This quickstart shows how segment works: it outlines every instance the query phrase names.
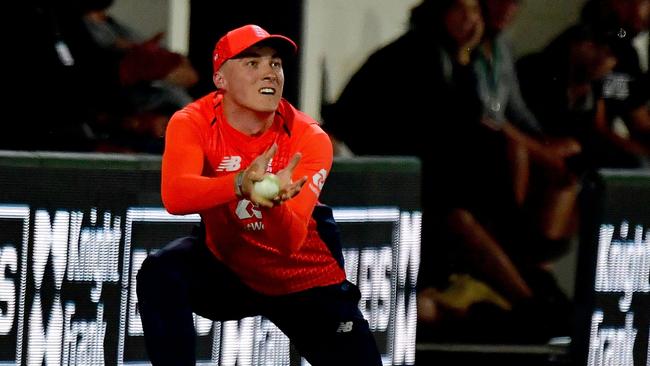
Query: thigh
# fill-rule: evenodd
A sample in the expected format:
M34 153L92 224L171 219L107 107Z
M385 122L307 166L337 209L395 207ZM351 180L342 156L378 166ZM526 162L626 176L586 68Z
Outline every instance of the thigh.
M196 252L195 261L198 265L193 274L194 281L191 290L191 298L194 312L209 319L222 321L239 319L250 316L259 315L259 308L262 296L245 285L236 274L229 269L226 265L216 258L217 257L203 245Z
M204 317L214 320L226 320L237 319L256 314L256 294L241 282L239 278L211 253L200 237L190 236L175 240L163 248L148 256L138 274L139 280L148 287L147 291L156 292L161 296L167 296L167 303L188 303L192 311Z
M272 305L264 314L284 332L298 349L301 355L307 359L313 366L328 365L341 365L372 366L381 365L381 359L374 339L369 329L368 323L363 317L358 307L360 296L358 288L350 282L346 281L340 284L313 289L269 300Z

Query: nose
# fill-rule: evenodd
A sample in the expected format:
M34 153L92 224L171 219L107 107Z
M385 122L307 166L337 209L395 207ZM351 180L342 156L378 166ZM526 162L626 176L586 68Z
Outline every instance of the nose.
M273 81L273 82L277 81L278 77L277 71L275 69L271 64L264 64L267 65L263 67L263 80Z

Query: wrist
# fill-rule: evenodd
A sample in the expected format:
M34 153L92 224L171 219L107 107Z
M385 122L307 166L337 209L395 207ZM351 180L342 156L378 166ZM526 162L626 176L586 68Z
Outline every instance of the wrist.
M243 188L242 190L243 183L244 171L241 171L236 174L234 181L234 188L236 196L240 198L243 197Z

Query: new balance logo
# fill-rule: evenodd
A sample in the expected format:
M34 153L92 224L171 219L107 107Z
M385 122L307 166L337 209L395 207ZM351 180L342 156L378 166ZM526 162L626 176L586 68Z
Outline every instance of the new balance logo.
M347 333L352 331L353 327L353 321L348 321L346 322L341 322L339 326L336 331L338 333Z
M225 156L217 168L216 171L229 171L227 172L235 171L239 170L241 166L241 162L242 158L239 156Z

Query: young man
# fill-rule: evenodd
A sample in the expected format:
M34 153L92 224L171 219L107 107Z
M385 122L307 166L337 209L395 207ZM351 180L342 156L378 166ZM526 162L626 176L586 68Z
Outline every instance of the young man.
M195 363L192 312L213 320L229 320L262 314L279 327L312 365L381 365L381 359L368 325L358 308L359 288L346 280L336 227L329 208L318 204L318 197L332 165L332 144L314 120L296 109L282 98L284 79L281 58L296 52L296 44L286 36L274 35L255 25L248 25L229 32L217 42L213 53L214 81L217 91L204 96L175 114L168 125L162 165L162 199L168 211L174 214L201 213L203 231L195 236L178 239L146 259L138 275L138 300L148 353L153 365L186 365ZM269 199L255 193L254 184L270 173L276 174L280 183L279 194Z

